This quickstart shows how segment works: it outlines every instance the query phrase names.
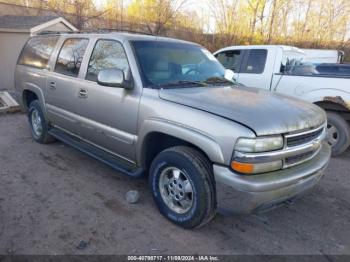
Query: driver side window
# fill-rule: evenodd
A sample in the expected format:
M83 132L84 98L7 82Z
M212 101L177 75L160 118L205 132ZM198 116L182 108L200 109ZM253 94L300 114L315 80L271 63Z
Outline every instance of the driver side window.
M121 44L114 40L98 40L95 46L90 59L87 71L86 78L88 80L97 82L97 78L98 74L101 70L114 68L115 69L119 69L123 71L125 76L129 68L128 61L124 50Z
M234 50L230 51L225 51L220 53L216 55L216 57L221 64L227 69L230 69L234 71L234 72L238 72L240 64L241 56L241 50Z

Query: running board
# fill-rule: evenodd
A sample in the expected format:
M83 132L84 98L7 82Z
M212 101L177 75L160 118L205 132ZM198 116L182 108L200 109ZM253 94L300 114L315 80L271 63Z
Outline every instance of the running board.
M49 134L61 141L94 158L108 165L112 168L119 172L132 177L141 177L144 173L144 169L138 168L115 156L84 141L78 138L56 128L52 128L49 130Z

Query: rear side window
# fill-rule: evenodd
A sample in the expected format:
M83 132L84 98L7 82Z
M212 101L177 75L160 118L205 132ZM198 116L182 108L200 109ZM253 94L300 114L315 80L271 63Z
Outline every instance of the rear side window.
M36 37L30 38L23 48L19 57L18 62L19 65L24 65L31 66L37 68L43 69L48 67L49 59L58 40L59 36L40 36Z
M71 39L67 39L64 43L60 51L56 64L54 71L58 73L74 77L78 76L81 64L88 44L88 39L73 38Z
M230 69L238 73L241 56L241 51L239 50L231 50L233 51L228 51L222 52L216 55L216 57L221 64L227 69Z
M93 81L97 81L97 76L99 71L112 68L119 69L123 71L125 76L129 67L128 61L126 55L122 46L119 42L112 40L98 40L95 46L90 59L87 71L86 79Z
M265 49L250 49L246 60L241 69L240 73L244 73L259 74L263 73L264 70L267 57L267 50Z

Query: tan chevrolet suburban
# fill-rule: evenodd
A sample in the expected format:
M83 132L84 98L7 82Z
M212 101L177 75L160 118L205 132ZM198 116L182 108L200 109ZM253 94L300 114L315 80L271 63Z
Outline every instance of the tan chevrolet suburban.
M174 39L126 33L75 34L44 34L30 38L21 52L15 74L16 93L23 109L27 111L33 139L40 143L49 143L58 139L109 165L120 173L135 177L149 175L150 188L156 204L163 215L172 222L185 228L194 228L205 224L213 218L218 208L227 208L237 213L248 213L269 210L296 197L312 188L322 176L330 158L330 147L324 142L326 122L325 112L316 106L300 100L258 89L239 86L225 78L227 71L206 49L196 44Z

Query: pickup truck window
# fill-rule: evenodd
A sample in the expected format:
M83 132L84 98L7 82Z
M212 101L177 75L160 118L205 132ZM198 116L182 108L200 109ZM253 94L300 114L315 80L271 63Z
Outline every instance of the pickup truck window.
M21 65L25 65L41 69L47 68L49 59L56 44L60 36L42 36L30 38L22 50L18 60L17 64Z
M74 77L78 76L82 60L86 49L88 44L88 39L72 38L66 40L63 45L60 51L56 64L54 71L58 73Z
M218 60L225 68L230 69L237 73L238 73L239 69L240 61L242 52L240 51L242 50L234 50L232 51L225 51L220 53L216 55L216 57Z
M192 81L203 82L213 78L223 78L225 74L225 69L215 58L209 51L195 44L191 44L167 41L131 41L140 70L143 82L145 87L160 88L165 88L168 84Z
M126 55L122 46L119 42L112 40L98 40L95 46L90 59L87 71L86 79L97 82L97 76L100 70L112 68L123 70L125 75L129 67L128 61Z
M250 50L249 50L248 54L241 68L240 73L260 74L263 73L264 70L267 57L267 50L265 49L252 49Z

